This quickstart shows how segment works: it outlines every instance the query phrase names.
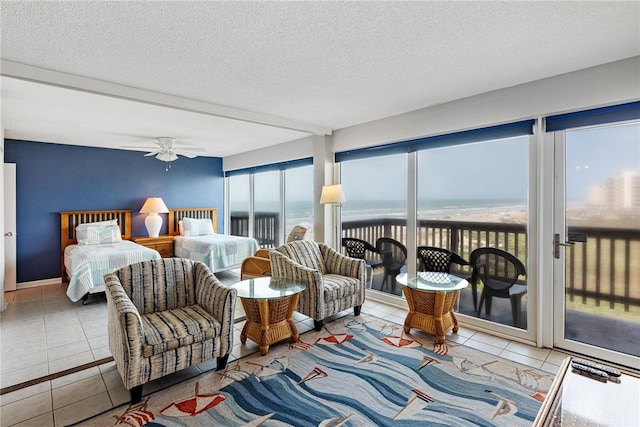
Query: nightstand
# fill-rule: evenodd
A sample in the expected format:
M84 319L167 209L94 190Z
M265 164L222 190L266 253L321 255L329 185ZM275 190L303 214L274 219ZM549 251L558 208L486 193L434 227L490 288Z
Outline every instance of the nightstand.
M136 243L149 248L157 250L163 258L169 258L173 257L173 243L174 237L169 235L163 235L165 236L153 237L133 237L133 241Z

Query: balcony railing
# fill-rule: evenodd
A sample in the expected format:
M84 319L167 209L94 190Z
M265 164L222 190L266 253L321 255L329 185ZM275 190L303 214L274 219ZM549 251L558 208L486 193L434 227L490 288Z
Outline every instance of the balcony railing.
M623 304L626 312L630 306L640 306L640 256L640 230L581 226L568 228L570 233L584 233L588 236L587 243L578 243L566 249L566 291L571 301L581 299L583 304L589 299L594 299L596 305L607 304L613 309L616 304ZM417 246L435 246L450 249L468 260L473 249L484 246L497 247L513 254L527 266L527 233L525 224L485 222L461 222L442 220L419 220L417 227ZM374 244L379 237L390 237L406 244L406 221L401 219L374 219L342 222L343 237L354 237ZM262 247L273 247L278 244L279 218L272 213L256 215L255 236ZM231 218L231 230L234 235L248 235L248 216L234 213ZM456 273L470 274L470 267L459 267ZM376 257L374 253L367 257Z

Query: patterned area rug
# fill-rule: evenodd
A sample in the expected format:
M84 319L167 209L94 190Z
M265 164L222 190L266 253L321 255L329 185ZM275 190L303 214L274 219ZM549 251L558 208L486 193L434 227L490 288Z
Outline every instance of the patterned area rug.
M553 379L553 375L455 343L434 344L433 338L425 334L403 335L402 326L362 314L357 317L349 316L332 322L322 331L304 333L297 344L272 346L266 356L255 354L231 363L224 372L210 372L150 395L138 406L117 408L79 424L85 426L127 425L134 426L345 426L531 426ZM416 341L416 337L424 338L423 342Z

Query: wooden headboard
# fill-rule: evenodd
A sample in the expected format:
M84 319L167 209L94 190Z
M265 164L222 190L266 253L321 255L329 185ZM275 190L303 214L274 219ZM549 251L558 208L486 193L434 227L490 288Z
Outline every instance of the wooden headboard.
M185 217L197 219L211 219L214 232L217 232L217 208L182 208L180 209L169 209L169 217L168 219L169 223L168 234L174 236L179 235L179 221Z
M74 211L60 212L61 253L62 263L61 261L63 281L65 276L64 259L64 250L68 245L77 243L76 234L76 227L81 224L95 222L117 219L121 232L123 240L131 240L131 210L94 210L92 211Z

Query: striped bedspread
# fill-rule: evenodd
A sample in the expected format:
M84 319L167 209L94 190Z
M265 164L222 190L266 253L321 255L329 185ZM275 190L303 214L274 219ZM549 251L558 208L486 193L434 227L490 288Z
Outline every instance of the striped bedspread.
M174 255L177 257L186 258L205 263L214 272L223 270L239 266L246 257L253 255L259 247L258 243L254 238L217 234L212 235L194 236L190 237L180 236L176 236L174 242Z
M93 245L70 245L65 248L64 262L67 273L71 279L67 289L67 296L74 302L82 298L87 292L92 293L100 292L105 290L103 276L123 266L143 261L162 258L156 250L150 249L127 240L119 242Z

